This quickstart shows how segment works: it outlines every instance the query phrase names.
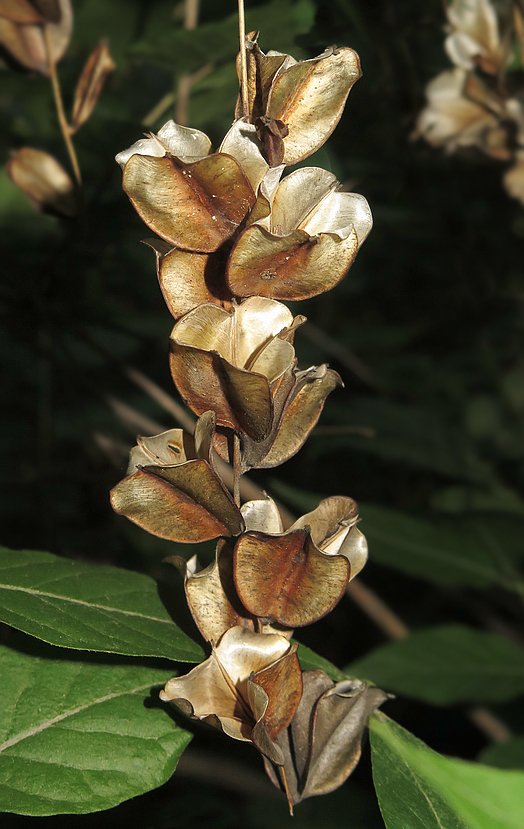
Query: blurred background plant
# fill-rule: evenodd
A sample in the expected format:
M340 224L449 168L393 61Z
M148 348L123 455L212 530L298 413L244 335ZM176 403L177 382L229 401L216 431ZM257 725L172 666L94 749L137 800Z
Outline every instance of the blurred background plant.
M307 164L329 168L346 187L367 197L376 225L347 278L331 293L291 306L310 320L296 336L301 368L328 361L347 385L329 396L322 419L303 449L278 471L257 471L250 476L291 510L301 514L335 491L357 498L371 550L363 581L328 617L308 630L305 642L331 661L398 694L386 711L439 752L511 767L524 767L524 658L519 650L523 635L524 501L523 208L500 187L500 167L473 145L449 155L412 138L428 82L450 65L443 47L446 19L441 2L338 0L253 0L247 4L247 31L261 29L260 46L308 59L334 42L357 50L364 71L333 137ZM143 132L156 131L169 117L207 132L216 147L232 121L236 95L237 16L231 0L176 3L171 0L72 0L74 23L63 54L53 53L66 115L57 117L56 98L44 64L28 63L5 36L6 24L50 28L49 3L27 2L41 22L13 23L7 2L0 4L0 36L4 45L0 99L0 140L5 168L0 189L3 345L1 542L9 547L47 550L68 557L158 574L162 556L189 550L154 538L112 513L107 493L123 474L136 434L153 434L179 425L180 410L167 368L167 343L172 324L155 279L153 252L140 243L144 228L123 194L115 154ZM173 780L160 789L105 813L74 818L80 825L121 826L132 820L152 827L191 826L204 819L214 827L287 823L285 805L272 797L249 750L242 766L221 738L207 733L195 739ZM354 829L382 827L366 760L341 790L298 807L294 827L346 826L349 813ZM78 124L79 78L87 79L86 61L104 37L116 68L92 94L89 116L73 139L80 175L66 144ZM27 174L27 147L56 159L48 177L37 162L38 181L64 181L66 208L36 195L32 163L30 188L18 181L12 167ZM44 826L67 826L67 816L38 819ZM4 825L19 828L29 819L8 815ZM519 51L511 70L519 80L523 69ZM213 545L196 551L210 561Z

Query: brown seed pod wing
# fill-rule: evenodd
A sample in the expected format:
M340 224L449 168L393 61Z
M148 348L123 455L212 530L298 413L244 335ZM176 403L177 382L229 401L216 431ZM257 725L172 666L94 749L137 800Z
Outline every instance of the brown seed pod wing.
M253 618L242 605L238 597L234 583L232 561L233 551L225 540L218 541L215 561L210 566L199 572L189 573L186 567L185 587L188 604L192 615L205 641L217 642L228 629L238 625L254 630Z
M238 593L243 604L252 614L289 627L299 627L307 625L323 617L335 606L342 596L349 579L350 565L344 556L327 556L315 546L308 531L300 529L278 536L272 536L256 532L244 533L239 539L235 548L234 577Z
M360 758L362 737L370 716L387 698L387 694L382 690L368 686L358 680L348 682L340 682L322 694L315 708L311 750L307 770L307 777L302 794L302 798L331 792L340 786L354 769Z
M187 432L182 429L172 429L157 435L145 437L137 436L137 446L131 450L127 473L132 474L139 468L146 466L170 466L196 459L195 439Z
M185 676L172 678L160 693L162 701L173 702L187 714L204 720L215 727L221 728L228 735L241 740L250 740L255 719L249 704L247 685L251 676L275 664L290 651L289 641L279 634L259 634L239 625L226 631L208 659Z
M222 272L223 262L219 251L213 254L203 254L185 251L174 248L165 255L157 255L159 283L166 303L173 317L177 319L201 304L212 302L228 310L231 306L231 294L224 283Z
M302 678L300 666L296 652L298 645L295 643L287 654L268 668L252 676L248 681L247 686L249 703L256 723L251 736L253 741L262 754L278 764L283 763L283 756L278 746L274 743L275 739L292 721L302 694Z
M230 289L237 296L257 295L282 300L303 300L332 289L342 279L354 260L359 248L357 233L353 228L343 240L335 234L327 233L311 236L303 230L297 230L287 236L274 236L259 225L252 225L242 233L232 251L228 265L227 278Z
M356 503L352 498L345 496L331 496L322 500L314 510L304 515L293 524L293 529L308 527L314 543L321 547L325 542L330 540L339 530L345 528L347 532L356 522L358 517L358 508Z
M189 407L198 415L211 408L216 412L218 425L228 427L247 434L255 440L261 440L268 432L271 424L273 407L269 385L267 378L261 375L232 365L215 352L210 352L184 345L171 340L170 362L173 379L180 393Z
M254 204L255 198L252 188L238 163L230 156L219 152L193 163L186 164L168 155L161 158L136 154L132 156L124 167L123 186L133 205L145 223L157 234L174 245L189 251L208 253L215 251L225 241L230 238L237 227Z
M144 529L160 537L179 542L194 543L215 538L221 535L235 535L242 531L243 521L239 510L206 461L198 460L172 467L144 467L122 481L111 491L111 503L116 512L124 515Z
M312 714L315 705L322 694L334 686L333 681L322 670L302 672L302 695L291 725L277 737L277 742L282 752L284 759L283 770L285 774L287 786L287 792L291 806L301 801L307 774L307 767L311 748L312 730ZM277 788L283 788L281 775L272 764L266 761L265 765L266 771L270 779Z
M369 687L359 681L347 681L335 684L323 671L307 671L302 674L303 693L295 715L288 729L277 737L277 742L284 758L283 768L287 783L287 790L291 806L310 796L331 792L343 783L352 771L360 758L362 737L369 717L388 696L381 689ZM266 760L266 770L271 780L278 788L283 788L280 773Z
M342 385L342 381L339 375L335 371L328 369L325 364L311 371L303 372L306 376L297 380L297 390L293 392L284 409L280 424L268 452L263 459L257 464L257 468L270 468L282 464L299 451L319 419L327 396L336 388Z

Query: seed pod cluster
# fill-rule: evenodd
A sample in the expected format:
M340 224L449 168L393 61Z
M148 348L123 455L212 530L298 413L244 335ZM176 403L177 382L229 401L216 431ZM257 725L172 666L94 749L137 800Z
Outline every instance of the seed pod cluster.
M299 451L320 416L327 395L342 383L338 375L325 365L299 371L294 345L295 332L306 318L294 317L282 300L304 300L331 289L344 277L372 226L371 212L363 195L343 192L332 174L317 167L302 167L286 175L285 167L302 160L321 146L336 126L351 87L360 76L359 58L352 49L332 47L315 59L298 62L288 55L261 52L253 33L247 38L247 109L238 102L235 122L215 153L204 133L169 122L116 157L123 170L123 187L137 212L157 237L147 242L155 250L160 287L175 321L170 341L170 368L177 390L198 419L194 437L177 428L151 438L140 438L132 452L127 476L111 492L113 508L152 534L186 544L218 538L214 563L202 570L196 559L170 558L182 571L189 608L201 633L211 647L211 657L184 676L170 679L160 696L191 717L208 723L236 739L252 742L265 757L270 778L287 792L290 807L308 795L331 791L344 781L359 758L361 737L369 715L386 698L384 693L358 682L333 683L322 671L302 671L291 636L294 628L309 625L330 612L367 559L367 543L358 526L357 504L348 496L329 497L285 532L278 508L269 496L241 504L238 486L232 499L214 461L214 452L233 465L235 479L250 469L275 467Z

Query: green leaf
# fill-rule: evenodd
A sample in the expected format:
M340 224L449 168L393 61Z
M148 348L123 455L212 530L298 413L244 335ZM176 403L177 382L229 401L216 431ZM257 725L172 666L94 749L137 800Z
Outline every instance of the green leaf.
M418 631L401 640L384 645L363 658L351 664L345 671L361 679L367 679L388 690L436 705L442 705L473 701L499 702L511 699L524 692L524 652L511 642L499 636L458 625L450 625Z
M411 516L386 508L373 505L360 505L361 527L369 542L371 559L378 562L439 584L458 584L482 588L495 584L522 592L522 576L518 573L515 562L522 556L523 548L521 542L524 522L513 516L488 515L481 517L453 517L437 520L429 520Z
M433 751L407 731L382 714L375 714L370 721L373 773L379 803L387 829L521 829L524 810L524 771L505 771L461 760L447 758Z
M30 815L77 814L107 809L125 800L159 786L171 776L182 752L192 736L176 725L163 707L154 703L158 695L154 691L151 706L145 704L151 693L151 687L165 683L169 676L169 670L140 665L112 664L81 662L79 655L44 647L53 658L43 658L1 647L0 655L0 810Z
M373 777L379 804L387 829L469 829L466 825L429 782L422 777L407 749L413 746L413 751L430 751L425 745L384 715L374 715L369 722L371 738Z
M151 578L131 571L65 559L48 553L32 551L11 551L0 547L0 620L46 642L63 647L136 656L156 656L184 662L200 662L204 656L202 649L175 625L159 597L156 583Z
M524 736L516 736L505 742L491 744L481 752L478 758L482 763L508 769L524 769Z
M322 670L333 680L337 682L348 678L348 674L342 671L327 660L320 656L303 644L299 644L298 655L302 670Z

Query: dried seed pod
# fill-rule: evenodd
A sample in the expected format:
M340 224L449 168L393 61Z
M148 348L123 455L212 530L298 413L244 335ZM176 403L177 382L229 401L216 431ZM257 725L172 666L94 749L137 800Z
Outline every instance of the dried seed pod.
M472 69L478 65L488 74L498 75L512 58L510 38L500 36L497 13L490 0L454 0L445 8L451 30L445 41L445 47L449 57L456 66L465 69Z
M243 518L212 466L210 456L215 420L214 413L206 412L197 425L195 440L181 429L175 429L151 438L139 438L138 446L132 449L128 476L111 491L111 503L116 512L127 517L139 526L157 536L178 542L195 543L225 535L235 535L243 531Z
M262 157L254 126L241 121L234 122L217 153L209 155L211 143L204 133L168 121L157 134L140 140L116 156L117 161L123 169L123 186L137 212L150 228L173 246L198 253L211 253L232 237L255 203L255 193L269 166ZM197 279L202 276L201 269L196 265Z
M255 619L243 606L237 594L233 579L232 548L226 540L220 539L217 544L215 561L204 569L200 569L196 555L188 561L178 556L169 557L164 561L174 564L182 574L189 608L195 622L205 640L215 644L229 628L241 625L251 630L255 630Z
M362 738L370 715L387 699L388 695L379 689L370 687L357 680L347 680L335 684L323 671L307 671L302 673L303 685L303 694L295 715L289 727L277 736L276 741L284 757L284 764L275 768L271 762L265 761L266 770L273 783L278 787L284 789L288 797L291 810L293 805L311 796L329 793L339 787L351 773L360 759ZM282 770L286 781L283 786Z
M343 278L372 227L371 213L366 199L359 194L338 192L339 185L334 175L320 168L301 168L288 175L277 185L274 173L261 185L259 199L253 215L261 217L243 231L233 247L228 264L227 279L232 293L238 296L258 295L284 300L300 300L312 297L331 289Z
M25 68L45 74L49 74L49 59L43 27L47 29L52 58L55 63L61 59L70 41L73 24L73 15L70 0L38 0L30 3L26 1L14 3L5 0L0 7L0 44Z
M295 371L286 383L281 384L273 399L273 417L270 430L264 439L257 441L244 434L240 436L240 469L244 472L254 468L272 468L283 463L299 451L317 422L329 393L342 384L340 376L325 365L313 367L303 371ZM233 462L233 449L226 430L218 429L215 438L215 449L225 461Z
M75 216L78 211L78 199L75 186L69 175L54 157L43 151L28 147L25 147L11 154L6 166L7 172L12 182L27 194L34 207L39 210L69 217Z
M328 614L341 598L349 581L362 569L367 558L367 544L365 538L355 525L358 519L357 505L352 499L341 496L324 499L315 510L299 519L285 534L268 531L247 531L238 538L235 548L234 575L238 595L249 612L266 620L294 628L310 624Z
M292 378L295 361L293 345L285 338L292 332L294 320L291 312L282 304L259 297L253 297L227 311L215 305L203 304L181 318L171 333L171 371L176 386L189 407L198 415L211 408L216 412L217 424L248 435L255 440L262 440L270 431L274 413L273 400L281 384Z
M266 158L272 167L282 163L290 165L307 158L325 142L338 123L351 88L361 75L358 55L352 49L331 47L314 59L296 62L291 56L273 52L266 55L260 50L252 32L246 43L249 51L248 76L249 121L257 126L265 147ZM243 114L240 100L237 104L236 116L240 118Z
M170 244L159 239L149 239L144 242L155 250L159 283L165 300L169 310L176 320L203 303L213 303L227 310L231 308L234 299L226 284L223 273L226 258L221 250L211 254L196 253L173 248Z
M261 752L273 762L279 764L284 763L284 757L274 741L277 736L291 721L299 703L302 691L301 674L296 651L297 645L291 645L285 637L278 634L255 633L240 625L226 631L208 659L185 676L170 679L159 696L164 702L171 702L185 714L220 729L235 739L253 742Z
M185 163L173 155L155 156L134 153L124 166L123 187L141 218L158 235L175 246L186 250L207 253L214 251L230 238L254 204L255 198L252 188L240 165L230 156L219 152L192 163Z
M107 41L102 40L87 60L76 87L74 99L71 131L75 132L89 119L100 95L107 76L117 67L110 54Z
M475 146L488 155L503 160L510 158L509 135L504 123L516 115L518 120L522 120L522 108L518 102L511 99L504 101L463 69L457 68L440 74L429 83L426 89L427 105L420 114L417 123L416 137L421 136L433 146L443 146L450 153L461 147Z

